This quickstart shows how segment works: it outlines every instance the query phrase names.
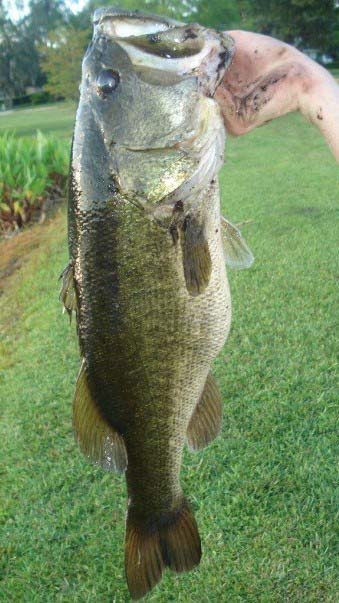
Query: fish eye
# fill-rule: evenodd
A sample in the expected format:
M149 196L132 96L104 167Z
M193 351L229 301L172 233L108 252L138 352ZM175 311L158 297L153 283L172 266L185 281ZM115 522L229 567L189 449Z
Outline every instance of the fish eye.
M111 94L117 87L119 85L120 79L119 73L116 71L107 69L100 72L97 78L97 86L98 92L104 95Z

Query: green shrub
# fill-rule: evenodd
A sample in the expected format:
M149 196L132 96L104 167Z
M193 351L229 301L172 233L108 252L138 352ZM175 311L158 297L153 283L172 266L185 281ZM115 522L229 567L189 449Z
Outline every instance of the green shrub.
M10 133L0 137L0 229L5 231L20 228L41 210L47 198L56 193L62 194L67 175L69 158L69 145L64 141L51 137L46 137L38 131L36 138L19 138Z
M35 105L44 104L50 102L52 102L53 98L52 97L48 91L39 91L41 92L36 92L30 95L30 100L31 104L35 106Z
M12 104L13 107L19 107L21 108L27 105L28 106L31 104L30 97L29 95L25 95L17 98L15 98L13 99Z

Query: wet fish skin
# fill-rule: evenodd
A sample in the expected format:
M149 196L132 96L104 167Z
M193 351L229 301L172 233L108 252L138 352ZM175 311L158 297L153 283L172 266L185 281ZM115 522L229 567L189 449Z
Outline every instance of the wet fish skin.
M183 446L190 426L190 440L194 443L194 410L201 405L200 422L205 423L204 444L209 441L209 420L214 438L220 427L220 402L209 399L216 395L209 378L211 364L225 341L230 327L231 306L222 247L218 185L215 176L222 162L223 127L218 106L206 94L207 78L203 66L201 79L195 67L192 73L162 78L155 67L143 70L131 60L131 55L107 34L107 19L115 16L106 14L84 59L81 95L74 132L69 210L70 271L74 282L79 341L83 363L74 400L74 427L83 452L106 467L126 471L128 499L125 558L127 581L133 598L140 598L158 582L165 567L178 571L190 570L201 560L200 538L193 515L181 489L180 474ZM104 95L96 83L103 70L119 75L119 84L112 94ZM173 237L171 226L178 202L182 203L183 221L177 221L177 236ZM210 53L225 52L225 41L210 33L215 42ZM196 25L196 34L205 44L206 31ZM212 91L220 75L215 73L210 85ZM208 395L203 392L206 380L209 384Z

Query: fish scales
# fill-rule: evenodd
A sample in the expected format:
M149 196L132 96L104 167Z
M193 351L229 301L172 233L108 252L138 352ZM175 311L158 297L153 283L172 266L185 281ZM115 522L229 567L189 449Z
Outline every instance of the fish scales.
M87 364L92 394L107 418L125 436L128 458L127 478L131 500L137 500L154 512L175 507L181 492L178 482L182 450L190 418L205 382L210 365L224 342L230 320L230 299L223 258L220 254L220 236L219 194L207 192L203 200L208 216L207 232L213 267L210 285L201 296L192 297L188 294L182 270L182 248L173 244L171 235L149 220L129 204L117 201L117 207L103 213L98 229L98 219L92 229L91 211L85 218L82 214L79 221L80 238L79 250L75 263L75 274L79 298L79 337ZM164 487L164 499L160 496Z
M221 399L209 368L224 342L230 327L231 304L223 250L217 173L223 161L224 133L219 107L211 97L232 55L232 39L197 26L188 26L166 19L110 9L95 13L95 35L83 61L83 76L72 149L69 207L69 238L70 262L63 274L62 298L69 313L75 309L82 362L73 403L73 421L76 437L84 454L107 469L126 472L128 499L125 553L125 568L129 590L134 599L144 596L160 579L165 566L177 572L189 570L199 563L201 554L200 539L193 513L181 489L180 476L183 449L186 439L194 450L207 445L220 431ZM161 47L153 48L159 39Z

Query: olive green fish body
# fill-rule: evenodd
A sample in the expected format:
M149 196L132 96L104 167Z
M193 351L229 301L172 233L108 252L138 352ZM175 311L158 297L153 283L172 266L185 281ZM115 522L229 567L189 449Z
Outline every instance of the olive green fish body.
M230 301L223 258L220 252L221 238L218 191L207 191L204 206L207 218L206 228L213 266L209 288L200 295L192 298L187 291L182 266L182 252L180 241L174 243L170 232L157 225L127 202L113 199L109 209L79 216L79 246L74 266L79 308L78 317L80 344L87 366L91 391L103 415L123 436L126 443L128 458L127 481L132 502L137 501L150 514L175 507L181 495L179 480L182 450L189 421L205 383L210 366L227 336L230 320Z
M127 580L132 597L140 598L159 581L166 566L175 571L187 571L199 563L201 552L197 527L191 510L181 490L180 473L183 448L186 440L192 449L200 449L216 437L220 430L221 399L209 368L226 339L230 324L230 298L224 260L217 174L223 160L224 132L219 109L211 96L231 57L231 41L198 26L189 27L167 20L107 9L97 16L95 37L84 59L82 84L72 149L69 224L70 265L64 272L62 298L68 311L75 309L82 361L74 401L74 429L83 453L109 470L126 471L128 495L125 560Z

